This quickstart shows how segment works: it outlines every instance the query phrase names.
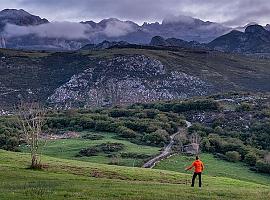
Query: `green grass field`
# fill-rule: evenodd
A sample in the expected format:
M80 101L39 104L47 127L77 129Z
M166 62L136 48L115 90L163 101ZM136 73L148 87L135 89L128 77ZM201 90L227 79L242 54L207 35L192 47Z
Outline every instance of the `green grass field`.
M210 154L203 154L200 156L205 165L205 169L204 174L216 177L227 177L240 180L253 182L263 184L270 185L270 177L269 175L257 173L250 170L247 166L240 162L236 163L229 162L222 160L214 158L214 156ZM157 169L169 170L183 173L187 173L191 174L191 172L185 172L185 167L189 166L194 161L194 157L181 155L175 155L162 161L155 166L156 170Z
M266 199L270 199L270 186L264 185L222 177L213 177L206 175L204 178L205 183L202 189L189 187L189 181L190 175L171 171L113 166L73 160L60 159L49 157L43 157L43 163L46 163L46 169L39 171L35 171L27 169L29 162L29 154L23 153L16 153L0 150L0 175L1 179L0 186L0 200L18 199L22 200L27 199L91 199L95 200L112 199L134 200L142 199L146 200L159 199L235 199Z
M107 133L103 132L103 133L94 132L94 134L100 134L104 136L104 138L100 140L89 140L81 138L71 139L67 139L49 140L45 148L44 149L43 154L46 155L59 158L72 159L91 162L98 163L109 164L113 158L109 158L105 153L101 153L96 156L86 157L75 157L81 149L89 147L103 143L111 142L112 143L121 143L125 145L125 149L120 152L131 153L135 153L144 154L152 156L158 154L161 148L142 145L138 145L130 142L126 140L115 139L115 134L111 133ZM142 159L122 158L118 158L119 165L130 166L142 166L144 160ZM22 148L23 152L27 152L27 148ZM83 132L82 135L90 132Z

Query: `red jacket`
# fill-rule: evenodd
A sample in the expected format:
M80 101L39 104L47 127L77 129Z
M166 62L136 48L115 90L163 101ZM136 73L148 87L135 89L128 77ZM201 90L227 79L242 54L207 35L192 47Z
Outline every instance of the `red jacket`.
M204 165L202 161L198 160L197 160L193 162L191 166L186 169L189 170L193 168L194 166L194 172L199 173L201 173L204 169Z

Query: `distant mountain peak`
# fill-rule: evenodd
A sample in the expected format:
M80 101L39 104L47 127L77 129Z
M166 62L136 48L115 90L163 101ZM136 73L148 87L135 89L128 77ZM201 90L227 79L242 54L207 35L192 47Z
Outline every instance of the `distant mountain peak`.
M253 33L251 34L256 33L265 33L267 31L263 26L256 24L257 25L252 25L248 26L245 30L245 33Z
M1 11L0 12L0 20L1 24L7 24L7 23L24 26L31 25L37 25L46 23L50 22L46 19L42 19L38 16L33 15L22 9L5 9Z
M0 18L13 19L23 18L38 17L38 16L33 15L22 9L5 9L1 11L0 12Z
M270 32L266 30L263 26L257 25L249 25L245 30L245 32L242 32L235 30L227 34L217 38L208 44L211 48L218 50L230 52L245 53L270 53Z

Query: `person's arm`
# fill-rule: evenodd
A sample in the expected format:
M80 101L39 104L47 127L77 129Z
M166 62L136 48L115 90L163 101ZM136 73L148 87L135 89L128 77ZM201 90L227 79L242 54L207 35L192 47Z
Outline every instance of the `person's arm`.
M203 171L205 167L204 166L203 162L201 163L202 171Z
M192 169L194 167L194 163L191 163L193 164L185 169L186 171Z

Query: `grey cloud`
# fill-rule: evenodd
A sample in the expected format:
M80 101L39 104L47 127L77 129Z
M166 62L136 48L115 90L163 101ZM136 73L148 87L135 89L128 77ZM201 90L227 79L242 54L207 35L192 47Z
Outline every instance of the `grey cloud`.
M205 20L224 23L234 26L235 25L242 25L252 20L264 24L270 22L270 5L269 0L236 0L232 1L224 0L56 0L12 0L1 0L1 8L13 6L24 9L52 20L70 20L74 21L87 20L93 20L97 21L104 18L115 17L122 19L128 19L138 22L149 21L147 22L160 21L170 15L178 16L179 15L188 15Z
M129 33L134 31L133 27L130 24L119 21L113 21L107 23L103 29L95 29L91 27L91 26L87 24L83 24L75 22L53 22L36 26L19 26L11 24L7 24L5 27L5 36L11 38L11 37L22 36L32 34L36 35L40 37L51 38L79 39L89 39L94 38L98 35L104 35L108 37L116 37L123 36Z
M108 23L103 32L107 37L117 37L127 35L129 33L134 31L133 27L129 24L124 22L118 21L115 21Z
M194 22L194 18L188 16L182 15L175 16L173 15L168 15L170 16L166 16L163 21L163 23L168 23L181 22L187 24L192 24Z
M90 27L89 25L82 24L78 23L66 22L51 22L53 23L44 24L36 26L19 26L11 24L7 24L5 28L5 34L9 37L21 36L25 35L34 34L40 37L52 38L56 38L77 39L86 39L88 38L86 32L89 31Z

